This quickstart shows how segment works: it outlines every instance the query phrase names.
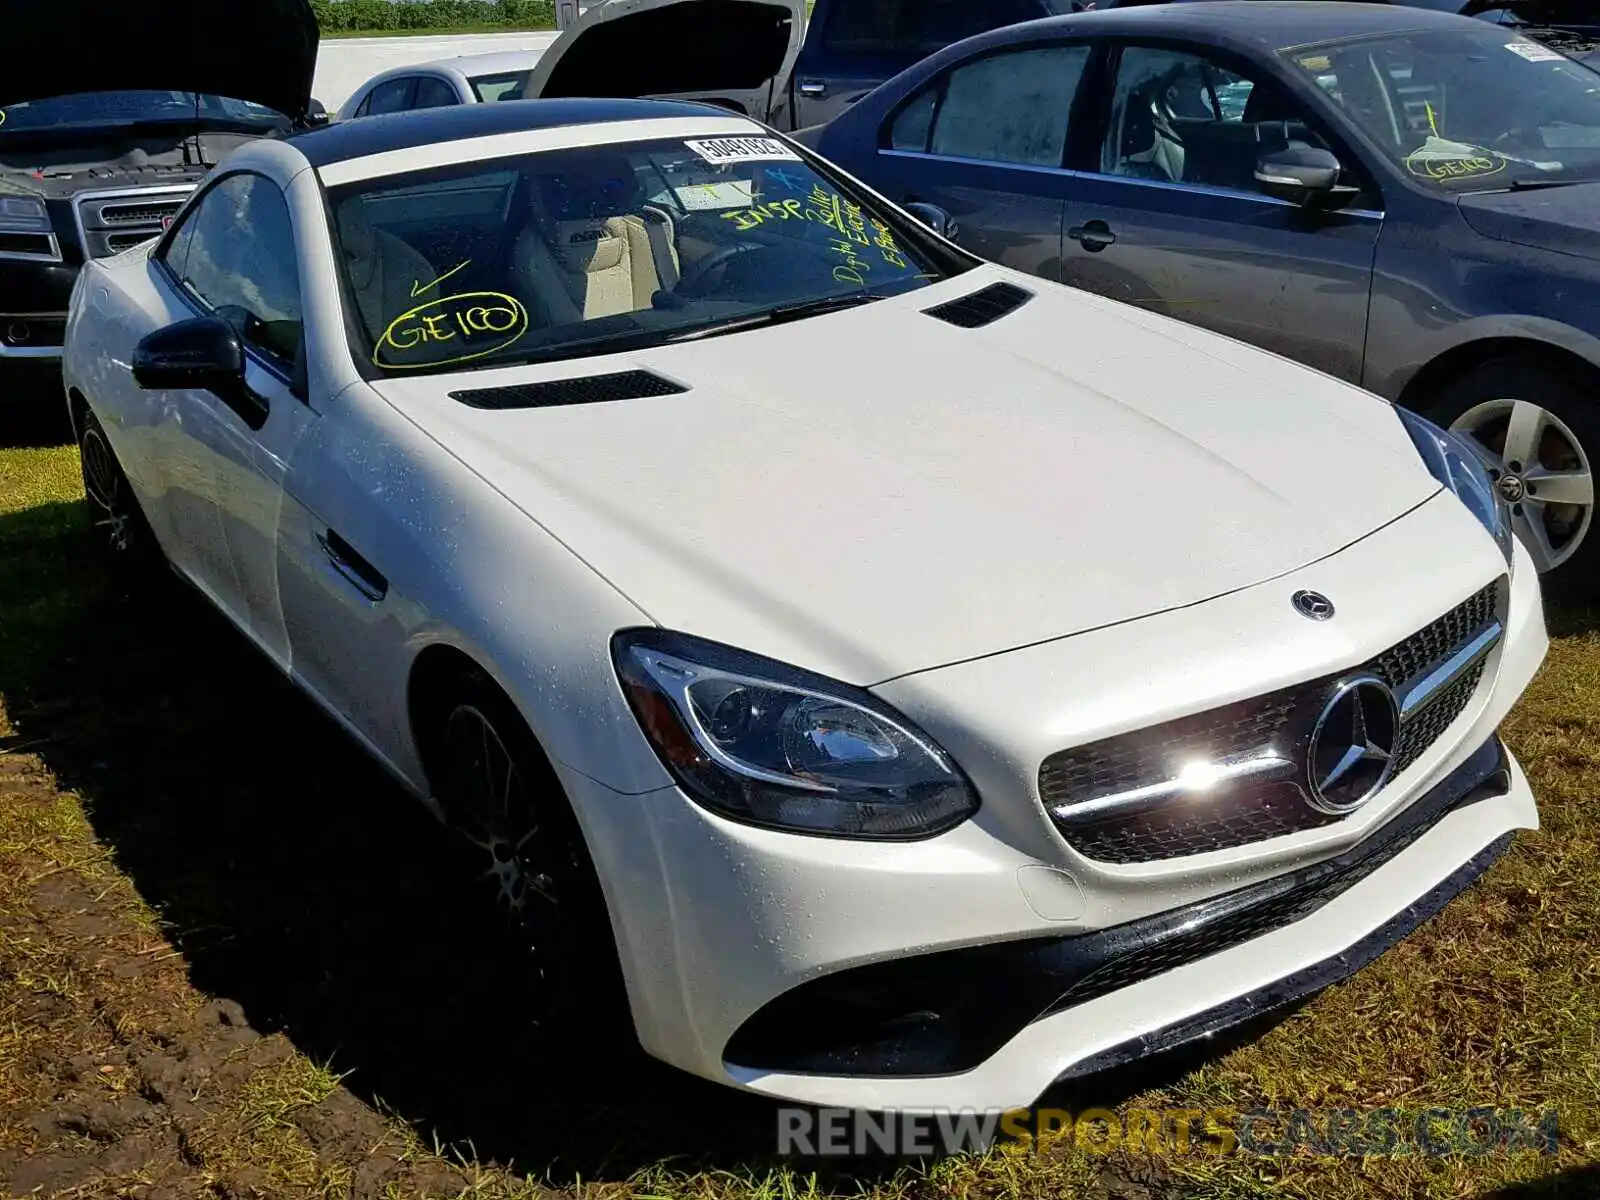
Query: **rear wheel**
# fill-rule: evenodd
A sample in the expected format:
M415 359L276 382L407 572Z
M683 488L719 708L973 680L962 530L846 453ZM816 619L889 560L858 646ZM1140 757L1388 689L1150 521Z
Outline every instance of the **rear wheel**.
M1546 590L1579 600L1600 596L1600 532L1594 529L1595 496L1592 464L1600 458L1600 394L1555 370L1528 359L1504 359L1484 364L1443 389L1430 415L1437 422L1474 438L1489 454L1499 490L1510 506L1515 530L1541 572Z
M486 676L473 672L438 710L443 718L435 741L439 797L451 822L478 852L478 894L513 938L532 971L533 986L527 1000L533 1019L558 1030L618 1021L626 1011L612 933L598 878L575 818L552 770L515 708Z

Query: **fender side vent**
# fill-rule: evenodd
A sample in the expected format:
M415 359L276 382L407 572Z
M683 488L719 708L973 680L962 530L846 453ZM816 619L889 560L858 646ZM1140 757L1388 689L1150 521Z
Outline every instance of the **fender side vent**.
M452 398L467 406L480 409L497 410L557 407L647 398L686 393L689 389L648 371L636 370L611 374L547 381L523 385L452 392Z
M1033 298L1034 293L1009 283L996 283L970 294L923 311L927 315L962 328L978 328L992 323L1014 311Z

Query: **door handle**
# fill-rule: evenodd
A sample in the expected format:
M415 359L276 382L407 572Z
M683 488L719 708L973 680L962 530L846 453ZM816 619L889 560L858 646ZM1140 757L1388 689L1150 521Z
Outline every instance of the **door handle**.
M1115 243L1117 238L1105 221L1094 219L1068 230L1068 237L1080 243L1086 251L1098 252Z
M799 83L799 90L802 95L808 97L821 97L827 95L827 85L825 81L811 80L804 80Z
M375 604L385 599L388 587L387 579L335 532L330 529L325 534L317 534L317 542L334 570L357 590L368 601Z

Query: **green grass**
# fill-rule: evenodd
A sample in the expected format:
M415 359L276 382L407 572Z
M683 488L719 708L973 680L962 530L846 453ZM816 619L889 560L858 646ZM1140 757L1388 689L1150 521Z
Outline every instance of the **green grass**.
M1060 1144L1031 1155L1002 1150L852 1180L756 1161L705 1171L672 1162L566 1189L570 1195L720 1200L749 1196L790 1200L826 1193L882 1200L1139 1195L1105 1190L1108 1168L1149 1187L1148 1195L1189 1194L1223 1200L1276 1196L1331 1200L1387 1196L1454 1200L1600 1163L1600 952L1593 935L1600 894L1600 635L1586 631L1589 614L1557 614L1551 658L1503 730L1541 797L1542 829L1521 835L1513 849L1479 884L1380 961L1241 1048L1121 1107L1147 1107L1467 1108L1476 1105L1558 1110L1565 1137L1557 1160L1529 1154L1458 1160L1166 1157L1149 1164L1120 1156L1109 1160ZM0 739L8 733L3 704L44 664L41 648L59 647L98 595L72 450L0 450ZM230 1103L190 1133L189 1150L218 1178L242 1169L270 1195L347 1196L361 1163L321 1155L296 1122L343 1091L340 1076L298 1054L255 1075ZM0 909L21 905L19 861L79 873L137 931L154 927L73 795L64 791L51 803L25 815L0 805ZM408 1124L386 1117L403 1163L427 1165L465 1154L469 1196L510 1198L545 1194L523 1173L473 1165L470 1148L426 1147ZM49 946L34 944L25 956L34 993L76 995L85 985ZM24 1059L6 1041L31 1035L0 1020L0 1099L49 1095L49 1080L6 1078ZM447 956L445 946L418 950Z

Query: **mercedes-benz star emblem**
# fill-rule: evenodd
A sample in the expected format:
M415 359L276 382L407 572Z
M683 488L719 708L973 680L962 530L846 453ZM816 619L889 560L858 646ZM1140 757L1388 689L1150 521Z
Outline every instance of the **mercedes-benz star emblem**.
M1334 605L1327 597L1318 592L1307 590L1295 592L1291 599L1291 603L1300 614L1312 620L1323 621L1330 619L1335 613Z
M1333 815L1345 815L1364 805L1389 781L1400 722L1397 701L1389 685L1374 676L1362 676L1342 681L1327 700L1313 730L1307 753L1309 801L1315 809Z

